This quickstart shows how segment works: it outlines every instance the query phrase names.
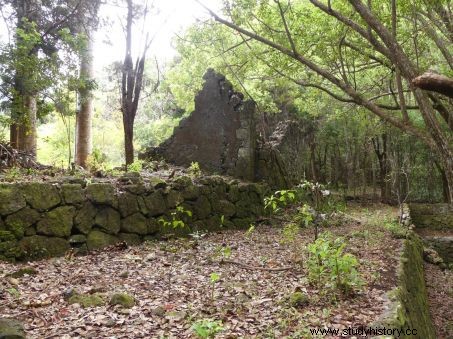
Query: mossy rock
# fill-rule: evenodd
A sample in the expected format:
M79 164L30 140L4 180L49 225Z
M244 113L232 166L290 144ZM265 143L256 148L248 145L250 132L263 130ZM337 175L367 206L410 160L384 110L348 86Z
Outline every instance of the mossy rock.
M137 234L123 233L119 233L118 236L120 240L124 241L129 245L138 245L142 243L142 239Z
M87 246L88 250L91 250L103 248L117 243L120 241L118 237L102 232L97 230L93 230L88 234L87 239Z
M20 210L26 206L26 201L20 192L17 186L10 184L0 184L0 215L7 215L16 212Z
M23 267L16 271L7 275L8 277L19 278L23 277L25 275L31 275L29 276L35 275L38 273L37 270L32 267Z
M32 182L30 183L26 183L21 185L21 189L26 200L29 205L33 208L38 210L43 211L53 208L61 203L61 198L58 190L56 186L52 184L46 183L42 183Z
M108 183L94 183L87 186L86 191L88 198L93 202L97 204L102 204L109 205L116 208L117 203L117 199L115 195L115 189L113 185Z
M94 224L94 219L97 213L97 210L94 205L90 202L86 202L82 207L77 213L74 219L75 228L84 234L88 234L91 230Z
M28 207L26 207L21 210L15 213L8 216L5 221L6 229L14 233L18 239L22 238L26 229L36 223L41 217L40 213L35 210Z
M106 232L110 234L116 234L120 231L121 221L119 212L114 209L110 207L103 207L96 215L95 220L95 224L101 228Z
M144 198L144 202L150 216L155 216L162 215L166 210L167 209L166 204L161 192L157 191L152 193Z
M194 185L191 182L191 184L183 188L182 193L183 199L189 201L193 201L197 199L199 197L200 193L200 189L198 186Z
M69 239L69 243L72 244L81 244L86 243L87 237L85 235L81 234L74 234L76 235L72 235Z
M43 218L38 222L37 227L37 233L46 235L50 236L63 237L69 237L73 226L73 221L75 212L75 208L72 206L63 206L54 209L46 213Z
M60 188L62 193L63 199L64 200L66 204L79 204L85 201L86 197L85 198L85 193L81 185L77 184L62 184Z
M135 213L140 212L139 204L138 203L137 196L133 194L125 192L126 193L121 193L118 197L118 202L119 210L121 214L122 217L126 217Z
M163 180L157 177L150 177L148 180L150 184L150 186L156 189L162 189L167 187L167 183Z
M229 186L227 195L229 200L234 203L238 201L240 198L240 194L239 190L238 185L231 185L233 186Z
M135 304L135 298L132 296L126 293L116 293L111 296L110 301L110 305L119 305L123 307L124 308L130 308L134 306Z
M38 235L34 235L36 236L25 237L19 241L19 247L21 248L24 259L38 259L51 257L62 256L70 249L69 242L64 239L56 237L47 237Z
M309 304L309 299L308 295L302 292L294 292L289 296L288 301L289 305L292 307L298 308L306 306Z
M8 241L15 241L15 236L13 232L4 230L0 230L0 243Z
M0 318L0 338L3 339L26 339L26 334L23 326L21 322L15 319L7 318Z
M12 240L8 241L4 241L0 242L0 259L8 261L15 261L16 259L21 257L23 252L19 246L17 241L16 240L10 241Z
M148 218L147 220L147 224L148 228L147 233L148 235L152 235L158 233L160 229L160 225L157 219L152 218Z
M93 307L97 307L102 306L106 304L106 302L103 297L100 293L95 293L93 294L76 294L72 296L68 299L68 303L71 304L79 304L84 308Z
M212 201L212 205L213 211L220 215L224 215L226 217L230 217L234 216L236 212L236 208L234 204L226 200L214 200L216 201Z
M172 190L170 190L165 197L167 207L171 209L172 208L174 208L183 202L184 200L182 193L178 191Z
M127 233L134 233L138 234L145 235L148 233L148 223L147 218L140 213L136 213L134 214L129 216L125 218L121 221L121 231Z
M203 195L198 198L194 204L193 208L196 215L198 219L204 219L206 218L210 215L212 210L210 201L209 200L206 196Z

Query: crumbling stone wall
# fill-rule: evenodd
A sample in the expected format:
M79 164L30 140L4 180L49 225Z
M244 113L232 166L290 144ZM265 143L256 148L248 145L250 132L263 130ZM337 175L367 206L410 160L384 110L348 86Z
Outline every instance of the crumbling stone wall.
M125 240L128 244L136 244L147 239L155 239L176 230L165 228L158 220L162 218L169 219L170 212L180 205L193 212L193 217L185 221L190 226L175 235L185 234L198 230L215 230L221 227L234 228L245 228L263 212L263 200L267 188L263 185L226 179L218 176L204 177L194 180L186 176L181 176L169 181L163 181L155 177L145 178L135 177L131 180L112 182L98 182L87 184L81 179L73 179L52 183L29 182L16 184L0 183L0 260L24 260L64 255L72 247L81 253L100 248ZM223 214L224 218L223 226L220 221Z
M411 217L413 222L417 228L427 228L435 230L448 229L453 230L453 205L445 203L431 204L414 203L410 203L409 205Z
M308 137L313 133L308 126L304 126L302 122L297 120L286 120L278 122L275 129L267 141L261 143L257 150L256 180L260 181L262 180L268 182L274 187L290 187L299 183L301 179L305 177L305 168L304 164L309 157L308 152L309 148L308 141Z
M243 179L254 180L255 127L254 119L255 105L250 101L243 101L243 95L233 90L231 83L226 80L224 76L216 73L211 68L204 76L205 83L202 89L195 98L195 110L176 127L173 135L158 147L152 148L140 157L145 158L162 157L169 162L181 166L189 166L192 162L196 161L201 165L202 169L211 173L224 174Z
M257 123L255 104L250 101L243 101L243 95L235 91L223 75L217 74L212 70L208 70L204 77L205 81L203 88L195 98L195 110L186 118L182 120L170 138L157 147L152 148L139 156L143 159L155 159L160 157L171 163L182 166L188 166L193 162L198 162L203 170L211 173L224 174L251 181L264 181L274 188L290 187L300 182L304 175L304 157L306 160L307 138L312 132L309 128L296 119L277 122Z

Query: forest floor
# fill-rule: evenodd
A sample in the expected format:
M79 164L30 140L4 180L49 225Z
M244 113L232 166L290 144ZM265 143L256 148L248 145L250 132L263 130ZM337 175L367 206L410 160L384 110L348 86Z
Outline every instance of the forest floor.
M430 311L437 334L437 338L442 339L453 338L453 271L448 269L444 270L433 264L425 263L425 277L428 294L428 298L430 306Z
M359 271L365 283L364 288L353 295L345 296L328 289L310 284L307 277L305 245L313 241L313 228L302 229L291 243L283 244L282 228L264 223L256 226L255 232L230 230L209 234L197 241L189 239L149 242L139 246L124 249L114 248L79 257L56 258L22 264L0 263L0 314L5 317L13 317L22 321L30 338L75 338L79 337L112 338L195 338L192 326L197 320L206 319L221 321L223 329L217 337L230 338L240 337L251 338L296 338L311 337L310 329L333 327L338 328L357 327L370 324L380 315L386 302L383 294L395 286L397 261L401 243L383 225L384 221L395 217L396 210L386 206L364 208L356 205L345 211L351 218L341 225L329 227L328 231L347 239L346 252L356 255L360 263ZM129 309L108 305L84 308L79 303L69 305L66 297L72 289L82 293L98 293L107 299L112 292L127 292L135 297L136 305ZM290 304L288 297L297 290L307 295L307 303L298 306ZM22 267L33 267L37 273L16 278L6 276ZM232 249L228 262L221 262L219 255L225 247ZM210 276L215 272L220 279L213 283Z

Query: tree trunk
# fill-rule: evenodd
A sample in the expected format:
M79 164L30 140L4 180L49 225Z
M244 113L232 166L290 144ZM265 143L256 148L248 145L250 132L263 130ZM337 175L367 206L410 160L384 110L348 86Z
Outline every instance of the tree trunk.
M86 50L82 52L81 56L80 77L84 85L79 89L80 109L76 117L76 149L75 160L76 164L84 168L87 166L87 159L92 150L92 126L93 104L93 98L90 81L93 79L93 43L92 38L88 36L88 44Z
M133 135L133 122L132 124L128 121L124 121L128 119L123 119L124 129L125 153L125 157L126 165L131 165L134 161L134 154Z
M35 95L27 95L24 99L24 108L26 120L22 127L24 128L24 132L18 144L23 146L21 148L33 158L31 159L36 159L37 149L37 104Z

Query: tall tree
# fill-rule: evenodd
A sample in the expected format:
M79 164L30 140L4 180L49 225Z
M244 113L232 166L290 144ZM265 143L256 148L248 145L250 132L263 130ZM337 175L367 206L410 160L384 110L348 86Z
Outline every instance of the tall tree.
M418 12L437 35L451 39L452 16L445 1L397 1L391 10L386 1L370 1L366 4L361 0L327 1L310 0L311 6L301 1L293 3L275 0L273 4L266 2L257 3L230 1L226 11L231 18L226 19L210 11L216 21L235 31L237 36L244 41L248 39L266 46L272 54L280 56L269 62L270 66L292 78L304 86L313 86L328 93L338 100L362 106L389 124L420 139L436 154L445 172L449 202L453 202L453 158L451 117L452 107L445 98L422 90L411 83L426 70L430 63L437 62L440 68L451 72L449 49L440 49L432 34L425 34L417 39L406 39L407 35L420 34ZM295 79L279 66L282 58L303 67L307 79ZM397 85L397 91L372 93L381 87L375 77L384 75L383 79ZM391 105L375 99L388 97L395 99L395 104ZM436 50L437 45L437 53L426 55L426 49ZM408 109L418 112L418 116L407 114ZM384 18L393 17L393 27ZM310 27L314 20L318 20L315 27ZM321 26L329 31L320 31ZM395 20L403 22L397 26ZM335 31L327 28L335 26ZM410 103L408 93L412 94ZM405 12L397 16L398 11Z
M86 45L80 53L80 85L78 91L79 95L80 107L76 115L76 139L75 162L76 164L85 168L87 165L87 160L92 150L92 121L94 106L92 90L95 86L93 70L93 32L96 28L98 22L97 17L100 1L96 0L88 3L79 22L80 29L80 33L84 34L86 38Z
M147 34L142 53L137 59L134 66L132 58L132 29L134 17L138 11L134 7L132 0L127 0L127 5L126 38L125 56L122 67L121 94L121 108L123 120L126 166L134 162L134 147L133 143L134 129L134 123L138 107L141 92L143 84L143 78L146 54L150 46L151 42ZM147 9L145 5L144 16L146 17Z

